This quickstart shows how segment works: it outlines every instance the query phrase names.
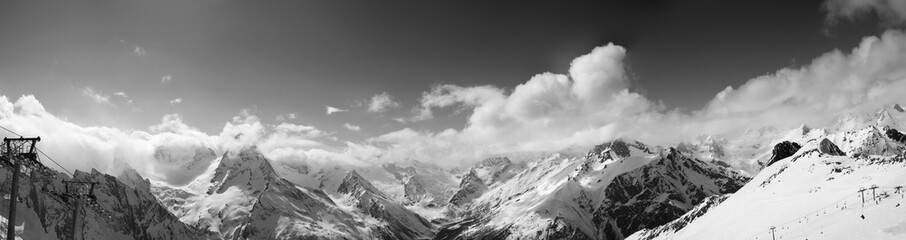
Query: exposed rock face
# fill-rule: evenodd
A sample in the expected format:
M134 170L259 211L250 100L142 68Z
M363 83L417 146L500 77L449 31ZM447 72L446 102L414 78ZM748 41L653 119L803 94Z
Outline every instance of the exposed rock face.
M402 161L404 162L386 163L381 165L382 170L391 175L398 183L395 182L390 184L402 184L402 192L388 192L387 194L407 206L416 206L422 208L434 208L446 206L450 198L457 190L456 186L459 184L459 180L452 174L446 170L432 164L415 161ZM385 181L380 183L387 184Z
M905 110L898 104L894 104L893 109L894 109L900 112L906 112L906 110Z
M655 238L660 234L675 232L681 229L693 221L707 213L711 209L717 206L729 197L732 194L727 194L725 195L714 195L707 198L693 209L689 211L679 218L671 222L652 229L648 229L642 230L634 234L638 236L638 239L645 240L650 240Z
M385 239L421 239L429 237L433 234L433 227L430 222L399 204L390 200L357 172L353 170L348 173L339 187L338 193L345 194L353 198L353 203L358 210L372 217L382 220L386 225L386 231L382 230L380 236Z
M602 163L610 160L632 156L631 155L632 148L638 149L646 153L652 153L652 151L643 143L636 141L629 143L621 139L618 139L613 141L597 145L587 153L586 158L591 159L597 159Z
M470 202L482 194L487 190L487 185L476 175L475 171L471 171L463 177L460 185L460 189L453 195L449 201L449 203L455 206L462 206Z
M895 141L900 142L906 144L906 135L905 135L897 130L892 128L885 128L885 135L889 138Z
M696 159L690 159L671 148L665 157L635 170L620 175L606 188L604 200L594 214L594 221L607 239L620 239L642 229L650 229L667 223L683 215L710 196L733 193L743 186L749 179L734 172L707 163Z
M345 194L360 195L368 194L371 195L377 195L383 197L387 197L377 189L369 182L356 171L354 170L349 172L340 185L337 192Z
M422 179L417 175L413 175L408 177L403 180L404 194L404 198L409 202L417 202L421 200L426 197L427 193L420 179Z
M654 227L677 218L709 196L733 192L740 188L748 179L728 169L695 159L691 159L674 149L652 152L643 144L637 142L629 143L619 141L606 143L591 150L584 158L558 154L527 163L526 169L500 185L492 188L468 208L461 220L444 226L439 232L436 239L620 239L640 229Z
M479 162L469 170L474 172L475 176L482 180L487 185L491 185L497 182L504 181L510 177L513 173L513 162L509 158L503 157L486 158Z
M25 239L71 239L72 233L73 202L64 195L66 189L62 181L66 180L89 181L97 181L93 193L95 201L83 200L78 213L77 233L79 239L204 239L212 237L211 233L188 226L171 213L151 194L148 181L142 178L132 170L128 170L119 178L101 173L95 170L90 173L76 171L73 178L50 169L40 169L31 172L29 176L20 176L18 196L21 200L18 206L17 225L24 225L24 231L18 233L18 237ZM0 171L0 186L8 193L10 174L9 168L3 167ZM82 193L89 193L87 186L78 191Z
M396 203L390 202L368 182L358 174L347 174L339 189L350 198L343 198L343 202L334 201L323 190L298 186L278 175L268 159L254 146L233 154L227 153L220 159L216 168L204 174L211 179L198 179L186 187L178 188L156 187L156 195L163 201L173 204L169 210L178 214L182 220L194 226L216 232L218 238L227 239L417 239L429 235L431 228L420 222L415 214Z
M613 158L609 156L605 156L605 153L612 153L618 157L627 157L631 154L627 143L622 140L618 139L608 143L601 144L596 146L589 152L587 157L596 159L600 159Z
M840 150L835 144L825 137L820 143L819 146L819 150L821 153L838 156L842 156L846 154Z
M772 156L768 162L768 166L775 162L793 155L802 147L798 143L787 141L782 142L775 145L772 151Z

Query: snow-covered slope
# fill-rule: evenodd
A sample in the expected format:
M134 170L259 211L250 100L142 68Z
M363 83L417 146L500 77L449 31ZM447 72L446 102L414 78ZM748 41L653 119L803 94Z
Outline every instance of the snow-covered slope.
M344 194L349 204L355 207L355 212L379 219L384 225L380 234L382 239L421 239L430 237L433 233L433 226L428 220L407 209L400 204L392 201L365 179L355 171L350 171L344 179L337 191L341 194Z
M782 159L764 169L740 190L721 201L709 201L677 220L663 226L635 233L628 239L773 239L876 239L906 239L906 208L904 199L906 180L906 146L880 133L878 126L866 126L862 129L845 131L800 139L803 147L791 156ZM833 143L845 156L835 152L829 143ZM745 219L738 222L732 219ZM863 192L859 189L870 189Z
M453 196L449 198L449 202L452 206L454 212L472 202L472 200L484 194L489 187L493 188L506 181L525 169L526 166L524 162L515 163L506 157L492 157L480 161L470 168L467 173L462 176L459 184L459 188Z
M226 153L201 176L186 187L174 187L161 183L155 184L155 193L161 201L167 203L170 211L179 216L181 220L192 225L218 233L220 238L235 239L239 238L260 239L285 238L344 239L372 239L379 238L410 239L430 235L430 225L419 227L400 220L419 217L398 204L383 197L370 197L365 199L363 195L356 195L356 199L344 198L335 201L322 190L299 186L279 176L269 161L253 146L234 154ZM378 192L374 189L366 192ZM411 232L408 228L417 229ZM341 193L350 193L334 190Z
M506 239L619 239L643 227L656 226L678 217L709 196L733 192L748 179L728 169L699 160L691 159L674 149L652 149L643 143L618 140L595 147L584 157L561 154L556 154L527 163L526 169L477 198L465 213L463 220L445 226L438 234L437 239L501 238Z
M196 229L181 222L173 215L151 194L148 180L141 178L134 170L127 170L119 178L93 171L89 173L76 171L74 179L50 169L40 169L20 178L16 223L17 229L17 236L23 239L71 239L73 231L71 220L75 209L72 201L65 196L66 190L63 180L91 181L98 182L93 191L96 201L83 201L78 211L79 215L76 232L79 239L203 239L213 236L207 232ZM9 193L10 168L4 167L0 169L0 185L5 193ZM88 189L79 189L83 193L88 193ZM7 222L4 216L1 221ZM3 205L6 206L7 197ZM9 207L3 207L4 211Z

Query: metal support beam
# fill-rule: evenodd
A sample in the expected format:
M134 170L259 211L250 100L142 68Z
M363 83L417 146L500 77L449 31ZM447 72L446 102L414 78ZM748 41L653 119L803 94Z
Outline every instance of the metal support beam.
M15 221L16 217L17 203L19 182L19 172L21 169L21 164L18 160L15 164L14 171L12 175L12 183L10 197L8 216L7 233L8 239L15 239Z
M24 166L28 169L32 169L37 166L42 166L37 160L35 149L36 142L40 141L40 137L30 138L21 137L19 138L3 138L5 148L1 149L0 158L4 164L6 164L12 168L12 177L8 215L7 234L7 239L15 239L15 232L16 214L18 199L19 176Z

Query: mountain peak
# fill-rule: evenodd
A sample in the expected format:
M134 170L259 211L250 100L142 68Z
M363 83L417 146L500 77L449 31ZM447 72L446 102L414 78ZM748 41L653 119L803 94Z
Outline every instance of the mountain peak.
M587 153L586 158L593 159L597 159L601 161L612 160L618 158L624 158L632 156L632 151L638 151L647 153L651 153L650 149L644 144L638 141L628 141L624 139L616 139L612 141L600 144L594 147Z
M361 196L365 194L369 194L381 196L386 198L386 196L369 182L368 180L363 177L355 170L350 170L347 174L341 183L337 190L339 193L348 194L356 196Z
M214 183L209 190L209 194L216 190L217 193L222 193L231 186L238 186L242 188L256 192L264 190L266 184L272 180L279 179L269 160L255 147L242 149L238 154L224 153L224 154L210 181Z

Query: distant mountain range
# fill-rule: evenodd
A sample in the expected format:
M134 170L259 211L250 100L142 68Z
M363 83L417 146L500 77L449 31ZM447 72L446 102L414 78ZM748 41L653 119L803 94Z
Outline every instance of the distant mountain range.
M766 239L876 239L906 239L906 189L898 188L906 185L906 112L898 104L872 114L843 116L828 128L799 127L784 132L773 128L753 129L732 140L717 136L700 136L673 146L655 146L630 139L619 139L594 146L586 154L550 153L515 160L502 156L485 159L466 169L445 169L415 160L356 167L342 166L314 167L301 162L271 161L254 146L217 156L211 149L156 149L155 158L192 173L180 184L150 181L130 169L117 177L99 173L76 172L74 179L98 181L97 200L84 203L77 231L83 239ZM46 168L20 182L17 226L23 239L71 239L72 207L64 195L63 181L74 178ZM0 188L8 194L9 169L0 168Z

